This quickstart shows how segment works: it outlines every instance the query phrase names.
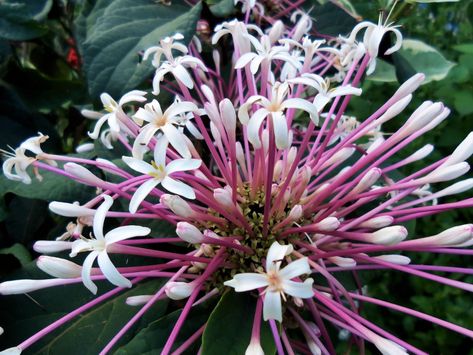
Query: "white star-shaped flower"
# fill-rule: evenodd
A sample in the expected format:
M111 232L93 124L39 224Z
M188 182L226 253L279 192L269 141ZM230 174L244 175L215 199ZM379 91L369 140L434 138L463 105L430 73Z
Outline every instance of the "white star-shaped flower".
M129 209L131 213L135 213L141 203L157 185L161 184L165 189L175 194L191 199L195 199L195 195L194 190L190 186L171 177L172 173L193 170L199 168L201 164L201 160L195 159L175 159L166 166L166 154L168 143L167 139L163 136L156 143L154 151L154 160L151 164L147 163L142 160L130 157L123 157L124 162L132 169L146 175L150 175L150 179L146 180L135 192L130 202Z
M113 244L133 237L148 235L151 230L146 227L131 225L118 227L110 231L104 235L103 230L106 214L113 203L113 199L107 195L103 195L104 201L96 211L93 222L93 234L94 238L88 239L83 238L73 241L70 256L75 257L78 253L83 252L90 251L90 253L85 259L83 263L81 275L84 284L92 293L96 294L97 290L97 286L92 281L90 276L93 263L97 259L99 267L105 277L113 284L120 287L131 287L132 285L128 279L121 275L111 261L106 250Z
M282 245L275 241L269 248L266 260L266 273L245 273L237 274L230 280L223 284L234 288L236 292L243 292L265 287L264 296L263 314L264 320L273 319L282 322L282 312L281 297L285 298L285 294L295 297L302 298L311 298L313 295L312 285L313 281L310 277L303 282L292 281L291 279L302 275L311 273L310 267L307 258L301 258L288 264L285 268L280 269L281 264L285 257L292 253L293 249L292 245Z
M132 154L136 159L141 159L143 155L143 146L147 145L157 131L161 131L166 138L176 151L182 156L186 158L191 158L191 154L183 134L175 127L180 124L181 114L194 111L198 109L194 103L188 102L175 102L163 113L160 105L157 100L153 100L152 102L139 109L133 118L148 122L140 131L134 142Z
M288 147L289 143L289 131L285 114L285 110L289 108L299 109L308 112L312 120L317 124L318 122L318 115L316 106L304 99L298 98L292 98L286 99L289 89L288 84L276 82L273 86L272 90L272 94L270 99L260 95L251 96L239 109L238 114L241 123L248 126L248 139L256 149L261 147L261 141L259 135L260 128L265 118L271 116L274 132L276 145L278 149L284 149ZM262 107L249 117L248 112L252 105L257 105Z
M86 110L81 111L86 117L98 120L94 128L93 132L89 132L89 136L93 139L98 139L101 128L106 121L110 128L111 134L117 135L121 130L120 121L128 119L122 107L124 105L131 102L143 102L147 100L144 96L146 92L137 90L133 90L123 95L120 99L118 103L107 93L102 93L100 97L104 108L108 113L102 116L97 112Z
M26 170L36 159L25 155L25 149L20 147L14 150L14 154L3 150L2 152L7 158L4 162L2 166L4 175L8 179L16 181L20 181L26 184L30 184L32 181Z

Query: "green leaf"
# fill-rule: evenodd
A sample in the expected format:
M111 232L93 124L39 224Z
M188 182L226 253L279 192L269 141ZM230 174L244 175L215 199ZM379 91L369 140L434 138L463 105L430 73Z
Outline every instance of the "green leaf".
M40 181L33 177L32 178L32 183L27 185L17 181L8 180L4 175L0 176L0 194L3 195L6 193L10 192L23 197L44 200L49 202L54 201L75 201L84 202L91 198L95 195L95 189L92 187L83 185L63 176L47 171L41 171L42 180Z
M416 3L436 3L453 2L457 2L460 0L406 0L407 2Z
M426 77L424 84L434 81L438 81L444 79L455 64L445 58L442 54L432 47L419 40L405 39L403 42L402 49L397 53L393 53L393 59L400 74L401 79L408 75L409 71L407 64L412 67L415 71L424 73ZM396 76L395 67L391 65L378 60L377 67L374 74L366 78L375 81L392 82L396 81Z
M224 348L227 355L239 355L244 353L250 342L252 328L256 306L256 298L252 297L249 293L237 293L233 291L229 291L223 295L210 316L202 338L202 355L216 355L221 354ZM271 331L267 322L262 322L261 327L261 344L265 354L274 354L276 349ZM230 348L227 344L232 344Z
M453 50L454 49L460 52L469 54L473 54L473 43L463 43L465 44L461 44L453 46Z
M140 63L140 52L153 45L157 45L163 37L179 32L183 34L188 42L195 32L197 21L200 15L201 7L200 3L191 8L183 1L173 0L172 7L146 0L118 0L114 1L98 1L95 6L91 5L86 6L84 12L77 20L79 47L84 63L84 70L88 79L89 91L92 97L97 97L103 92L107 92L116 98L124 93L136 87L153 72L153 68L149 61Z
M147 327L138 332L136 336L128 343L117 350L113 355L133 355L137 354L144 355L160 354L182 310L177 310L153 322ZM206 321L214 302L208 301L192 308L180 330L173 348L175 349L197 331ZM197 353L198 348L189 353ZM228 348L228 343L225 349Z
M218 17L222 17L222 18L230 15L234 13L235 12L235 8L234 1L232 0L221 0L219 1L206 1L207 4L210 5L210 9L213 15Z
M52 0L22 1L8 0L0 2L0 37L10 40L22 41L32 39L41 36L46 32L47 28L39 22L44 20L52 6Z
M320 34L330 36L336 36L349 33L357 23L357 20L344 9L342 7L330 2L320 5L317 0L304 2L304 8L307 10L312 9L310 13L314 19L314 27L317 33Z
M7 255L5 254L10 254L14 256L21 264L23 266L24 266L29 263L32 259L30 254L28 251L22 244L17 243L12 246L8 248L6 248L0 249L0 254Z
M48 212L47 203L44 201L33 199L19 197L15 197L9 205L10 212L5 221L5 226L9 235L16 241L25 244L38 237L35 233L43 223Z
M399 83L403 83L411 77L416 74L416 71L411 64L401 53L397 52L396 52L392 54L396 77Z

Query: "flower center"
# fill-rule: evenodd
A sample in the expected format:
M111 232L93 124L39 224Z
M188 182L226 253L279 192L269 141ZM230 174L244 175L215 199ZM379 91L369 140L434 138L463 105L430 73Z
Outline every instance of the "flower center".
M163 165L158 165L156 162L152 161L151 160L151 164L155 170L155 171L148 173L149 176L151 176L156 179L161 180L165 178L166 174L166 173L165 169Z
M160 116L156 116L154 123L158 128L162 127L167 124L167 117L164 115L158 115Z
M271 291L278 292L282 291L282 282L277 271L271 270L266 273L269 285L269 290Z

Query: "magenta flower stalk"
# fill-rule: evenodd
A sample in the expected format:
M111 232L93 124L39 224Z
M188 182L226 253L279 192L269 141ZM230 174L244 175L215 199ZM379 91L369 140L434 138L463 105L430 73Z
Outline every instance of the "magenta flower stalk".
M103 354L110 352L126 332L157 302L167 297L183 307L162 350L162 354L181 354L204 338L211 319L196 326L196 332L180 343L176 341L192 309L201 303L222 298L229 293L248 293L255 306L246 354L263 354L263 326L268 325L275 351L283 353L335 354L335 340L330 332L346 332L361 349L367 341L384 354L425 353L363 317L361 304L369 303L423 319L473 339L473 331L422 312L372 297L364 288L348 289L338 276L363 270L393 270L472 292L473 285L441 275L436 272L472 274L470 269L431 265L414 265L402 252L473 254L469 248L473 243L473 224L457 225L431 236L409 235L404 222L473 205L473 198L447 203L441 199L472 189L472 179L458 180L471 169L466 161L473 152L473 132L468 135L450 155L404 178L389 173L426 157L434 148L428 144L407 158L397 158L400 151L447 119L450 111L440 102L425 101L410 116L404 112L425 76L418 73L405 82L370 117L350 117L346 111L353 95L362 95L360 80L375 69L380 42L386 33L393 32L396 40L387 55L401 48L402 34L392 24L364 22L356 26L350 36L337 38L328 44L307 34L313 23L308 15L299 12L292 29L273 19L271 27L266 26L260 4L244 0L245 22L235 20L217 25L212 41L215 51L213 63L203 60L195 41L186 47L180 34L162 39L159 44L143 52L155 68L152 94L134 90L116 101L105 93L100 97L107 113L84 111L85 116L98 120L89 136L110 149L122 143L127 151L120 164L98 158L94 160L44 153L40 146L48 137L41 135L25 141L3 164L5 177L28 184L32 182L31 170L39 180L44 169L98 189L99 195L82 205L71 201L51 202L51 212L73 219L59 240L35 242L35 250L43 255L37 259L37 266L54 278L39 280L16 280L0 283L0 292L3 296L81 282L95 295L105 281L117 286L0 354L18 354L71 319L144 280L161 279L166 282L151 294L131 297L127 302L139 311L103 345ZM115 253L156 259L151 265L131 266L115 264ZM221 41L232 42L233 50L230 74L225 78L219 52ZM174 236L139 225L149 219L163 220L177 230ZM396 133L382 134L382 125L391 119L403 123ZM175 101L166 108L159 93L165 91L175 95ZM259 14L259 26L249 23L252 11ZM106 226L109 219L119 220L120 226L112 230ZM70 259L47 255L67 251ZM86 257L82 264L73 261L79 253ZM104 173L98 176L91 172L92 167ZM118 201L125 202L126 210L122 210Z

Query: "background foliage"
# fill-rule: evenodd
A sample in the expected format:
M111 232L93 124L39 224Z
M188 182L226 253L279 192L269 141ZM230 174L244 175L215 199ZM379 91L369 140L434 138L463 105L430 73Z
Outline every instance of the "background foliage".
M15 147L23 140L39 131L50 136L46 151L74 154L73 148L83 140L91 124L80 115L80 108L97 102L99 93L106 91L116 97L130 89L140 86L149 76L151 69L148 63L140 63L140 51L166 35L181 31L189 41L195 31L197 20L202 16L213 26L227 16L238 15L230 0L209 0L190 9L184 1L172 0L172 7L166 5L167 1L129 0L38 0L34 1L0 1L0 148ZM361 119L380 106L397 85L416 70L426 72L430 82L419 89L411 108L427 99L442 101L453 110L450 119L440 127L410 146L406 155L427 143L433 143L437 149L422 165L433 159L446 155L473 129L473 6L471 0L440 3L436 1L399 2L392 15L402 27L405 37L414 40L399 53L384 59L373 76L365 81L363 98L353 100L350 112ZM52 239L61 234L67 221L48 214L47 205L48 201L85 201L95 191L66 182L63 178L44 175L45 181L28 186L12 183L0 175L0 277L14 277L13 273L43 277L30 266L21 269L37 256L30 248L36 239ZM420 310L473 329L473 310L471 296L464 292L393 272L368 272L361 276L370 283L369 294ZM23 296L2 299L0 325L23 330L0 337L0 348L11 345L90 297L81 287L76 286L73 298L64 300L65 290L60 289L55 295L48 292L34 293L35 301ZM367 305L366 316L375 323L392 331L405 340L433 354L464 354L473 353L467 339L421 321ZM94 326L102 322L123 323L129 314L123 305L124 294L113 303L108 303L94 313L96 317L86 316L73 323L54 340L59 347L81 342L75 338L78 330L86 336L93 335ZM142 325L147 325L139 334L131 333L122 342L119 354L127 354L131 350L143 352L160 347L153 339L169 330L164 325L175 316L167 303L159 303L152 319L144 319ZM351 28L356 21L330 2L313 0L306 3L307 9L312 7L317 32L335 35ZM472 222L473 210L459 210L418 221L416 228L417 234L428 235L456 224ZM385 10L391 1L337 1L357 16L375 21L379 10ZM472 267L472 262L466 258L432 255L423 255L413 262L420 263ZM201 325L210 307L204 304L191 315ZM46 298L62 299L48 315L41 307ZM399 122L384 126L386 132L395 131ZM51 349L44 345L38 353L49 353ZM472 283L473 277L454 277ZM119 311L124 313L121 319L113 319ZM218 320L220 304L213 315ZM157 285L142 284L141 288L152 287ZM245 304L245 299L231 302ZM17 309L19 304L26 305L24 309ZM429 46L419 45L418 39Z

